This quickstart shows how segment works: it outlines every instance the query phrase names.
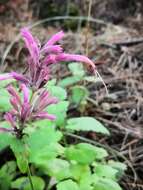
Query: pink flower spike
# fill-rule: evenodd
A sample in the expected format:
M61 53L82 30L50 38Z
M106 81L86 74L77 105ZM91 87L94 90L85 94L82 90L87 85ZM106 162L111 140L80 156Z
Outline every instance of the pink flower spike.
M41 49L41 53L44 52L45 53L49 53L50 55L50 53L54 54L58 54L63 52L63 48L59 45L50 45Z
M43 100L45 97L48 98L50 94L49 93L48 91L44 89L45 90L41 91L41 94L39 96L39 101Z
M44 46L43 48L44 48L50 45L54 45L56 43L64 37L64 33L65 32L61 31L52 36Z
M19 81L23 83L28 84L29 82L29 80L22 75L15 72L12 72L11 74L15 80Z
M12 73L4 73L6 74L1 74L0 77L0 81L10 79L14 77L10 74Z
M21 104L21 100L19 96L19 95L15 89L12 85L9 85L7 88L8 91L10 95L14 98L15 98L16 103L15 101L16 104Z
M42 69L41 70L39 74L39 76L37 80L38 81L35 81L37 87L39 88L43 82L47 82L49 78L49 69L50 68L46 67Z
M21 112L20 117L22 122L26 122L24 121L30 118L29 117L31 112L31 107L29 103L24 103L21 108Z
M10 102L16 112L20 111L19 110L16 98L12 98L11 97Z
M31 56L35 63L37 63L39 56L39 48L37 42L34 38L30 32L28 28L24 28L22 29L21 30L21 34L25 42L27 49L28 49Z
M48 96L46 99L46 97L42 99L39 103L39 110L42 111L43 110L48 106L52 104L57 104L58 103L58 99L55 97L49 98Z
M4 117L7 122L10 123L11 126L15 129L16 128L14 119L13 118L12 114L8 112L9 113L6 113Z
M57 55L56 59L58 62L61 61L73 61L82 62L86 64L88 65L86 66L91 66L94 72L96 68L96 67L94 63L87 57L82 55L71 54L63 53L64 54Z
M26 86L25 84L21 84L21 88L23 92L24 103L28 103L29 101L29 90Z
M56 55L52 54L50 54L50 55L46 57L43 61L43 65L47 65L47 66L51 64L55 64L59 61L56 60ZM59 55L60 55L60 54L59 53Z
M49 114L46 112L41 112L37 114L36 114L33 115L34 120L35 119L47 119L52 121L56 119L56 116Z

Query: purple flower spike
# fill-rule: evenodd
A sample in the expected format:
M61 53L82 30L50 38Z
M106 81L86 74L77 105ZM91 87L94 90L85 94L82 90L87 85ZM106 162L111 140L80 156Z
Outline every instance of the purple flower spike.
M19 74L15 72L9 73L2 75L0 75L0 80L5 80L11 78L13 78L18 81L25 84L25 85L30 86L34 89L36 90L42 88L47 82L51 77L50 74L50 65L58 63L62 61L73 61L82 62L91 67L95 74L96 67L94 63L87 57L86 56L73 54L63 53L63 50L61 46L56 44L60 40L62 39L64 35L64 31L61 31L51 37L46 44L42 47L41 46L41 45L37 43L37 41L32 35L28 28L24 28L21 30L21 34L25 42L25 43L30 55L27 60L28 72L24 74Z
M20 82L27 84L29 83L29 80L21 74L15 73L17 72L12 72L11 74L14 79Z
M13 86L11 85L8 86L7 89L10 94L13 97L10 100L11 105L13 106L13 110L10 112L12 113L10 116L10 113L6 114L6 118L5 119L10 122L13 128L14 126L14 121L12 120L12 116L18 116L19 120L22 120L20 121L25 122L26 119L29 119L30 113L30 109L31 107L29 101L29 91L27 87L26 87L24 83L23 85L22 83L21 88L23 92L23 101L22 101L20 96Z
M36 64L39 58L39 53L40 53L38 45L36 41L28 29L29 28L24 28L21 30L21 34L25 42L27 49L28 49L31 56L35 63Z
M24 103L28 103L29 101L29 90L26 86L25 84L21 84L21 88L23 92Z
M52 104L57 104L58 103L58 99L55 97L51 97L49 93L45 90L39 95L39 97L35 103L35 108L33 109L40 111L44 110L46 107Z
M70 54L65 53L57 55L56 60L58 61L56 62L63 61L73 61L82 62L86 64L88 65L86 66L91 66L94 72L96 68L96 67L94 63L87 57L82 55Z
M12 98L11 97L10 102L13 107L15 111L16 110L17 113L19 110L19 104L18 106L16 98Z
M54 98L48 98L50 97L46 98L42 98L44 99L40 101L39 104L39 110L43 110L44 109L48 106L52 104L57 104L58 103L58 99L53 97Z
M13 99L14 97L13 101L14 100L13 102L15 102L15 104L19 105L20 104L21 106L21 100L18 93L12 85L9 85L7 88L7 89L9 93L12 97Z
M59 62L61 61L57 60L56 61L56 56L57 55L51 54L50 55L46 57L43 61L43 65L50 66L48 65L55 64L59 61ZM59 56L61 55L60 53Z
M53 115L49 114L46 112L41 112L37 114L36 114L33 115L34 120L35 119L47 119L52 121L56 119L57 118Z
M64 37L64 33L65 32L61 31L57 33L51 37L49 41L45 44L43 48L44 48L50 45L53 45L59 41Z
M37 75L38 75L36 80L35 78L35 84L37 88L39 88L46 83L49 79L49 68L47 67L43 67L39 72L39 74L37 71Z
M10 102L13 107L13 109L12 111L5 114L5 120L9 122L11 124L12 128L16 129L15 131L19 130L16 127L16 123L17 121L20 122L19 126L24 126L25 122L27 122L33 119L45 119L54 120L55 118L55 116L48 114L44 109L51 104L53 104L57 103L57 98L53 97L50 96L49 92L48 92L44 89L40 89L34 94L33 95L31 99L30 96L29 90L25 84L21 84L20 87L22 91L23 95L23 100L21 100L21 96L20 95L11 84L7 88L8 91L11 96Z
M49 53L54 54L58 54L63 52L63 50L61 46L59 45L50 45L41 49L41 54L42 52L46 53L51 54Z
M7 113L6 113L4 117L7 122L10 123L10 124L13 128L14 130L16 127L15 122L13 118L13 115L9 112Z
M23 124L26 120L28 121L30 119L31 113L31 105L28 103L23 103L22 108L21 106L20 118Z

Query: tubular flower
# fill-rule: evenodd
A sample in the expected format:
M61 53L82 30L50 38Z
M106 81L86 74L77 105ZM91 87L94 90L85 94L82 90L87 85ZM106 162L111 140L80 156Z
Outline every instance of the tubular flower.
M38 60L39 61L40 50L39 49L37 42L32 35L28 30L29 29L24 28L21 30L21 34L25 42L26 47L29 51L30 55L33 60L36 65Z
M42 46L38 43L38 40L34 38L28 28L22 28L21 33L22 37L25 43L25 45L29 52L29 56L27 60L28 72L24 75L14 72L1 75L0 76L0 80L5 80L11 78L13 78L18 81L34 88L34 89L38 89L43 87L47 82L50 78L50 72L49 65L58 63L62 61L67 61L65 62L72 61L82 62L84 63L88 66L92 66L91 67L94 72L96 68L93 62L87 57L83 55L69 54L64 52L61 46L56 44L58 42L64 37L64 35L63 31L61 31L54 35Z

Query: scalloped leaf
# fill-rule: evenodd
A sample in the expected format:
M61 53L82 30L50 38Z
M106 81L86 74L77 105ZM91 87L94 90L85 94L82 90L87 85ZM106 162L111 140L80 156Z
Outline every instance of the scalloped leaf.
M0 150L4 149L5 148L10 145L13 138L13 135L11 133L7 132L0 132ZM10 128L10 126L7 122L3 121L5 122L0 122L0 127L9 128Z
M97 120L92 117L76 117L78 118L73 118L68 120L67 123L68 124L64 127L67 129L69 129L73 131L91 131L104 134L108 135L110 134L107 128L106 128Z
M108 155L106 151L106 150L97 147L87 143L80 143L76 145L71 145L71 146L66 148L65 151L65 155L68 160L74 160L79 163L82 164L90 164L94 161L97 160L101 160L107 156Z
M94 189L92 190L122 190L120 186L118 185L119 184L114 181L110 179L104 178L100 178L94 186Z
M57 189L58 190L80 190L78 184L70 179L68 180L63 181L59 183L58 182Z
M31 190L30 182L29 181L28 177L21 177L12 182L11 187L15 189ZM43 179L39 177L35 176L31 176L32 183L35 190L43 190L45 186L45 183Z

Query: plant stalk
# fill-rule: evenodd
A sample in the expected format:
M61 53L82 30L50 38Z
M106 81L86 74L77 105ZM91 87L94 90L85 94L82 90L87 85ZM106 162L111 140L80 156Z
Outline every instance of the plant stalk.
M27 164L27 172L29 180L31 186L31 190L35 190L33 185L32 178L30 177L32 177L30 169L29 164Z

